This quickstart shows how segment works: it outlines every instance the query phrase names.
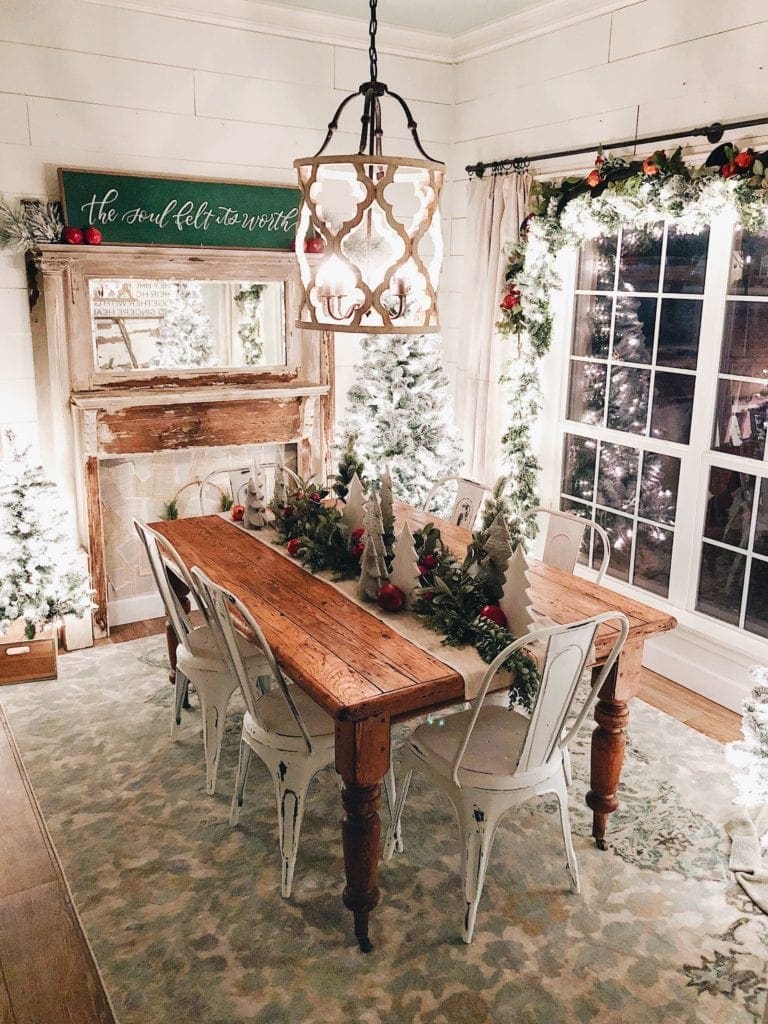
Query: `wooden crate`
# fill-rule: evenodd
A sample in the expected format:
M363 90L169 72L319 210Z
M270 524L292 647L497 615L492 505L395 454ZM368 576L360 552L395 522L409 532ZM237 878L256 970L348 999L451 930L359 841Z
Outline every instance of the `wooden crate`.
M24 636L23 623L18 620L0 640L0 685L54 678L57 676L57 642L55 628L49 626L39 631L33 640L27 640Z

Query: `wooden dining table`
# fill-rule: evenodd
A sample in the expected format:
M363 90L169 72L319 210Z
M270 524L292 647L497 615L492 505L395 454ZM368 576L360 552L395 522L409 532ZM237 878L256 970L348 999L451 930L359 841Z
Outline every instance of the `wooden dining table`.
M389 767L391 725L464 699L464 681L459 673L403 636L326 581L309 573L298 563L218 516L212 515L151 524L175 546L187 566L197 566L236 595L256 618L284 673L318 702L335 721L335 768L343 780L341 825L346 881L342 900L354 916L354 933L363 951L370 952L369 919L381 896L377 885L381 827L379 815L381 783ZM534 611L555 623L565 624L616 609L629 619L629 636L621 654L602 687L595 708L596 726L592 735L590 788L585 799L593 814L593 836L603 850L608 816L618 808L617 792L622 766L630 700L638 690L644 640L675 627L674 617L584 579L532 560L531 589ZM446 547L461 558L471 537L470 531L437 521ZM601 626L596 639L594 672L606 661L618 628L608 622ZM436 518L402 504L394 506L398 528L406 521L415 531ZM174 662L176 642L171 629L168 652Z

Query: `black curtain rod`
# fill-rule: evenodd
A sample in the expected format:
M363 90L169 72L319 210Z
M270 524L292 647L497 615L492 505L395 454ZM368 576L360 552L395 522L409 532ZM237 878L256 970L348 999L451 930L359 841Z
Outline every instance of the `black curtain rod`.
M709 142L714 144L720 142L725 131L768 124L768 116L750 119L723 123L716 122L706 127L603 144L604 149L613 150L674 140L696 136L705 136ZM488 162L479 162L473 165L467 165L465 169L470 178L473 176L482 177L487 169L494 175L504 174L510 171L522 172L526 170L534 163L571 156L593 153L598 149L597 145L539 154L531 157L518 157Z

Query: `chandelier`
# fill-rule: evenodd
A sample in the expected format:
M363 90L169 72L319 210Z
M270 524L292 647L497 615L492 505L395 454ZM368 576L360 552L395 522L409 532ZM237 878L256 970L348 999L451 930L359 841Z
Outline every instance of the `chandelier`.
M364 333L432 333L439 330L436 292L443 252L438 200L444 176L444 163L431 158L422 147L413 115L404 99L377 80L377 0L370 0L369 47L370 79L341 101L330 122L324 142L314 156L295 160L301 194L295 247L301 272L300 303L296 326L306 329ZM382 152L381 100L387 96L399 104L420 157L386 156ZM358 96L363 98L359 151L349 155L324 155L346 107Z

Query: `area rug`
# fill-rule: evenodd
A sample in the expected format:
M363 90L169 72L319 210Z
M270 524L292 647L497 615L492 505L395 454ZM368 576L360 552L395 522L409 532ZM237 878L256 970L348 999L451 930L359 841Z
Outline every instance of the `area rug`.
M281 900L273 793L264 769L253 768L239 828L227 824L239 732L237 706L230 715L215 798L206 798L198 711L185 712L179 742L169 742L171 691L160 637L64 655L58 681L3 688L1 696L121 1024L380 1024L484 1024L549 1024L739 1023L760 1020L767 995L768 920L750 903L729 874L724 823L731 816L733 795L720 745L635 700L619 810L611 819L607 853L594 848L586 805L589 730L575 751L571 806L582 881L581 896L570 894L554 804L546 800L511 813L499 828L472 946L460 940L462 908L456 827L449 809L417 777L404 818L405 852L380 868L381 903L371 928L376 952L367 957L359 953L340 902L343 868L339 831L340 805L334 772L324 771L311 788L291 901Z

